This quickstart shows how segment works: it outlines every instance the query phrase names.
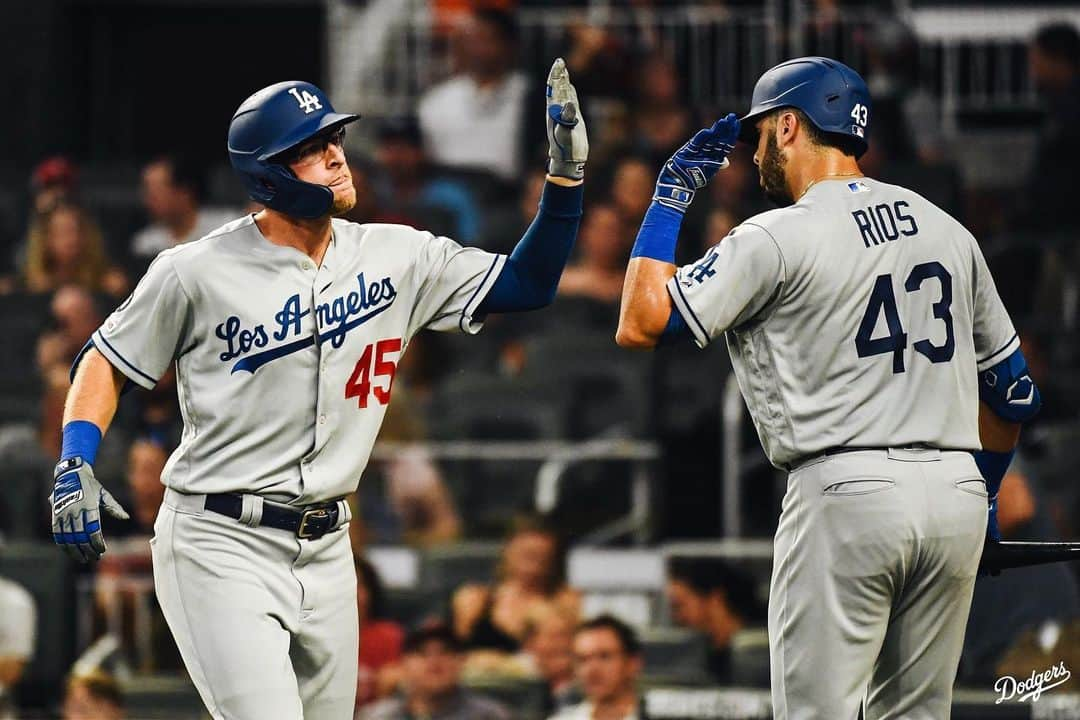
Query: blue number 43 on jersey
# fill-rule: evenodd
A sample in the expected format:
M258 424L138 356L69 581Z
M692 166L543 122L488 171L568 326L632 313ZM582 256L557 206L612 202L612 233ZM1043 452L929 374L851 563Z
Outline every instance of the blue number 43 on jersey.
M865 313L856 335L855 344L859 357L868 357L891 352L893 356L893 374L905 372L904 352L908 343L908 337L902 325L897 306L891 274L882 274L876 278ZM909 293L919 290L926 279L936 278L940 284L941 298L931 306L933 317L942 321L945 326L946 338L943 344L935 345L928 339L922 339L912 344L913 349L924 356L932 363L948 362L953 358L955 347L953 320L950 310L952 299L952 276L940 262L934 261L915 265L904 282L904 290ZM885 316L888 334L875 338L871 336L881 313Z

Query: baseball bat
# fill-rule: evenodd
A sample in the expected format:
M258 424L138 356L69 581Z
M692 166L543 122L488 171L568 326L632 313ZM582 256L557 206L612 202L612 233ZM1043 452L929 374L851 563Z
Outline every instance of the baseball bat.
M1004 569L1039 565L1054 562L1080 560L1080 542L1056 542L1010 541L993 542L989 541L985 543L980 564L980 571L994 572Z

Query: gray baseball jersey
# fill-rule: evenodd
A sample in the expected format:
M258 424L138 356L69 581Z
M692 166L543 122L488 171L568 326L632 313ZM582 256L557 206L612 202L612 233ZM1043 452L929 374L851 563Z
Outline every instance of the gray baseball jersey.
M267 242L250 216L231 222L201 240L161 252L134 291L92 336L96 348L133 382L150 389L175 360L184 431L180 445L172 455L161 478L167 486L183 493L247 492L302 505L342 496L355 490L375 440L389 399L397 363L412 336L422 328L475 333L482 326L472 315L498 276L506 257L463 247L449 239L403 226L332 221L333 237L320 267L301 251Z
M890 447L921 444L944 449L979 449L977 373L1010 355L1020 344L976 241L960 223L913 191L867 178L819 181L791 207L765 212L744 222L695 264L680 268L667 289L700 347L725 332L737 379L768 457L777 467L835 446Z

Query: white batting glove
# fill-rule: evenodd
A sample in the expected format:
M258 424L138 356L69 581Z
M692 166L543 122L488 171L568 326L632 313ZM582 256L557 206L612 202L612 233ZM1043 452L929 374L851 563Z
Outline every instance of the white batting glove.
M546 86L547 104L546 123L549 142L549 152L548 175L577 180L582 180L589 147L584 118L581 114L576 90L570 81L563 58L557 58L551 68Z

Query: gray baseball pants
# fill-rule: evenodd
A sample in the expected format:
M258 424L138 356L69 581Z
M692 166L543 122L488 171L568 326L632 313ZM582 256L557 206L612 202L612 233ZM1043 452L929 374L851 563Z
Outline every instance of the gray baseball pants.
M791 471L775 541L768 617L773 708L775 720L855 720L862 704L866 720L944 720L950 716L953 684L959 661L987 519L987 496L984 482L969 452L884 448L817 457Z
M355 573L348 533L343 529L314 540L300 540L290 532L268 527L250 527L237 520L202 508L206 496L181 494L168 489L156 522L152 550L156 594L190 676L207 708L215 720L351 720L356 694L358 654L358 626Z

